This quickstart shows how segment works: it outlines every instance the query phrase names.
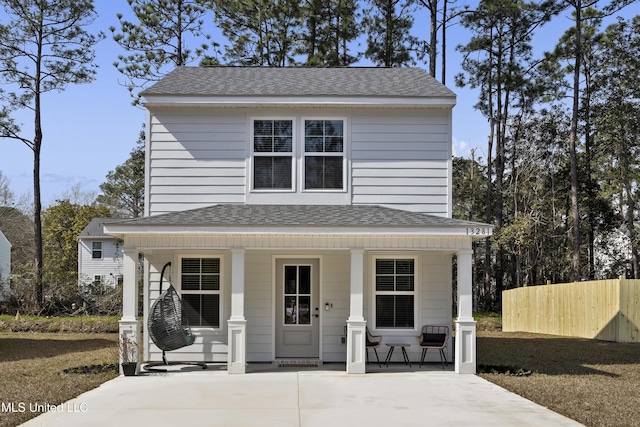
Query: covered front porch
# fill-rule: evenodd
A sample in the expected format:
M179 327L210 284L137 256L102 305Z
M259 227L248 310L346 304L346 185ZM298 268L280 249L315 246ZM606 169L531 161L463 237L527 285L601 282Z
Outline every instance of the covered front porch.
M329 218L333 225L293 224L283 216L277 225L257 221L256 225L220 224L220 206L178 217L176 213L107 225L107 232L124 239L124 276L123 315L120 325L121 333L138 341L147 361L159 360L160 353L152 342L140 340L150 306L159 295L160 269L172 262L172 270L164 285L173 284L183 298L193 299L186 287L186 266L197 260L215 260L218 289L208 292L218 304L208 321L216 324L191 325L197 340L192 346L168 354L170 360L216 362L226 362L228 373L246 373L248 362L273 362L280 358L311 357L325 363L346 362L346 373L367 373L365 339L366 327L384 338L379 354L383 359L387 352L386 342L407 342L411 362L419 361L419 348L415 339L423 324L451 325L453 274L457 281L457 316L455 320L455 342L450 342L446 350L449 361L455 345L455 372L475 374L475 322L472 316L472 241L482 225L382 208L382 212L368 208L367 224L351 223L363 214L345 206L341 218ZM140 325L137 311L138 297L137 278L139 254L144 254L144 323ZM388 280L395 274L411 285L398 291L380 289L381 278ZM386 313L389 300L392 308L406 312L391 319ZM291 324L291 313L285 305L295 302L296 322ZM386 272L381 267L394 265L405 270ZM457 271L452 271L452 257L457 256ZM293 277L300 285L288 290L285 282L294 285ZM306 292L306 282L317 287ZM398 350L393 361L402 361ZM304 332L317 326L317 332Z

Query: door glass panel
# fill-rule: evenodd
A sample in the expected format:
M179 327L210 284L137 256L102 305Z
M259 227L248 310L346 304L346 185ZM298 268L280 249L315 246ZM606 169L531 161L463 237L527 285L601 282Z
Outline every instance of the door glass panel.
M283 294L284 312L284 325L311 325L311 291L312 287L311 278L311 266L284 266L284 290Z
M284 295L285 305L285 316L284 323L289 325L293 324L297 324L297 311L296 296L290 296Z
M299 266L299 294L304 294L309 295L311 292L311 266Z
M311 300L310 296L299 296L299 315L298 324L308 325L311 324L311 320L310 301Z
M295 266L285 266L285 295L290 294L296 294L297 288L297 270Z

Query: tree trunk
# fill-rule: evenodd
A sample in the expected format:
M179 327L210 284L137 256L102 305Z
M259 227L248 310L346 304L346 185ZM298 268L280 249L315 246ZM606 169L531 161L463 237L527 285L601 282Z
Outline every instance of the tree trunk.
M446 32L447 16L446 18L448 0L443 0L442 28L442 34L441 38L442 40L441 45L442 43L441 54L441 83L446 86Z
M492 113L489 118L490 134L488 138L487 159L487 186L485 219L487 223L491 223L493 214L493 196L492 173L492 156L494 133L494 128L495 126ZM490 311L492 307L491 286L491 238L485 239L484 286L485 291L484 295L485 301L485 309ZM488 101L491 105L491 100Z
M586 78L585 89L587 96L584 97L585 101L585 135L586 175L588 182L587 191L589 203L587 204L588 208L588 280L595 280L595 236L596 220L593 205L597 196L593 184L592 169L591 165L592 161L591 143L592 143L590 112L591 83L590 78L590 74L586 72Z
M432 77L436 77L437 44L437 0L432 0L429 2L430 14L430 30L429 53L429 72Z
M486 223L491 223L493 219L493 208L492 161L493 144L495 132L495 124L493 106L493 97L489 95L488 100L489 121L490 133L488 138L487 159L487 184L486 207ZM491 238L485 239L485 273L484 277L485 299L486 309L490 310L492 305L491 290ZM491 94L493 88L491 74L488 79L488 88L487 92ZM489 64L493 61L492 49L489 54Z
M37 306L40 311L43 307L44 302L43 283L43 247L41 217L41 202L40 179L40 152L42 136L40 126L39 107L36 108L36 123L34 143L34 166L33 170L34 192L34 231L35 253L34 268L35 266L35 293ZM40 103L36 101L36 106Z
M638 251L638 246L636 241L637 237L635 231L635 220L634 222L635 202L632 193L632 188L628 174L627 169L623 167L624 182L626 194L627 206L625 217L631 244L631 278L636 279L638 278L638 260L639 256Z
M577 139L579 107L580 85L581 45L581 0L576 0L575 7L576 14L575 53L575 60L573 90L573 98L572 115L569 146L571 185L571 207L572 229L572 272L574 281L579 281L581 278L580 245L580 233L579 200L578 195L579 189L577 155Z
M34 77L33 82L35 94L34 99L34 139L33 143L34 159L33 181L34 189L34 231L35 253L35 292L38 309L42 310L44 306L43 267L43 243L42 234L41 211L40 166L40 161L42 138L41 111L41 85L43 49L43 39L42 30L39 31L37 45L37 57Z

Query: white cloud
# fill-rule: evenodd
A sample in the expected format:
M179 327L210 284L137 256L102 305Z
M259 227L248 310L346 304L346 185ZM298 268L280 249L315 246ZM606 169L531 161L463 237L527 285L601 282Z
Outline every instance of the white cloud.
M457 140L454 136L453 140L453 144L452 148L453 152L453 155L459 157L469 157L470 153L470 148L469 144L465 141L463 141Z

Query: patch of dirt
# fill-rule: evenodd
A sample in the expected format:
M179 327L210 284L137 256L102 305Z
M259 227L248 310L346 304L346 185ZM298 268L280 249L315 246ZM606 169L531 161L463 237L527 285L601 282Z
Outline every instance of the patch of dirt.
M84 366L65 369L60 373L65 374L96 374L100 373L113 372L118 373L120 368L115 364L108 364L104 364L86 365Z
M522 377L530 376L533 372L529 369L511 366L505 365L489 365L481 364L477 366L477 373L480 374L482 373L487 374L500 375Z

